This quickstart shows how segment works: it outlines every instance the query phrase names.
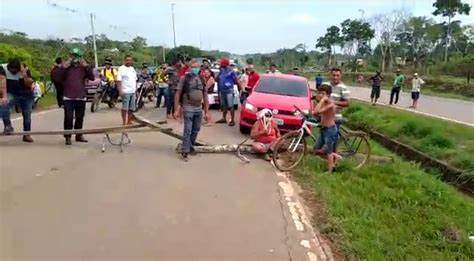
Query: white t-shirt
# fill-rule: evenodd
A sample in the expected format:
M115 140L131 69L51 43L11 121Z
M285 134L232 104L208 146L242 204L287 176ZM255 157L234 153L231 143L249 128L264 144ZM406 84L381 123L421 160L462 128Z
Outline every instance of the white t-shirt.
M422 85L426 83L420 78L413 78L412 83L412 92L420 92L421 86Z
M122 84L122 92L128 94L137 92L136 91L137 81L138 79L137 74L135 70L132 66L128 67L124 65L123 65L119 67L117 77L117 81L120 81Z

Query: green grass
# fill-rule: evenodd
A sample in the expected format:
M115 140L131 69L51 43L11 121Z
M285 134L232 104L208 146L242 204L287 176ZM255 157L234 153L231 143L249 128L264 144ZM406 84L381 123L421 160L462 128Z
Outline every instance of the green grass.
M464 170L466 175L474 178L474 128L464 125L446 121L386 107L374 107L359 101L353 101L350 107L344 110L344 114L348 121L351 127L358 127L371 128L424 152L431 156L446 162L451 165Z
M474 235L474 200L441 181L436 176L425 173L414 164L402 161L395 156L395 162L382 165L368 165L358 170L345 169L332 175L323 174L325 164L315 157L308 156L301 168L294 173L295 178L305 190L309 190L315 194L322 208L315 211L319 216L316 223L322 233L330 237L336 244L339 251L350 260L474 260L474 242L468 241L468 236ZM372 141L373 151L377 154L390 155L390 153Z
M51 107L57 104L56 98L55 94L50 92L43 95L43 96L38 102L36 109L46 109Z

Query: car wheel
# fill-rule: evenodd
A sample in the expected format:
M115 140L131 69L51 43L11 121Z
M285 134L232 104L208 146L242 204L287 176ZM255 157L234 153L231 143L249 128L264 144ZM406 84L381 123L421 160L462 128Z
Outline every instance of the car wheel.
M241 134L248 134L250 133L250 129L244 126L240 125L239 124L239 129Z

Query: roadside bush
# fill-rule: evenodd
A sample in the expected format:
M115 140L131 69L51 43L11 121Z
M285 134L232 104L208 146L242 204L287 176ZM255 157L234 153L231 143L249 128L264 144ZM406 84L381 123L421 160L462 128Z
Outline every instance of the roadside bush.
M424 138L422 142L423 145L429 147L431 146L441 148L452 148L453 146L453 141L441 135L436 133L437 134L432 134Z

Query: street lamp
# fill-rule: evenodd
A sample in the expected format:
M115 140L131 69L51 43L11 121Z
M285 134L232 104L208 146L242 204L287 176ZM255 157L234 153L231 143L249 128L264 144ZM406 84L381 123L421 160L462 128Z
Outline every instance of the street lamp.
M174 48L176 48L176 35L175 28L174 13L174 7L175 3L173 3L171 4L172 14L172 18L173 34L174 44Z

